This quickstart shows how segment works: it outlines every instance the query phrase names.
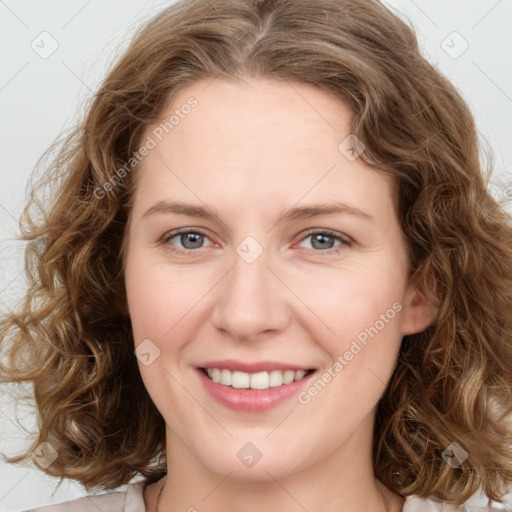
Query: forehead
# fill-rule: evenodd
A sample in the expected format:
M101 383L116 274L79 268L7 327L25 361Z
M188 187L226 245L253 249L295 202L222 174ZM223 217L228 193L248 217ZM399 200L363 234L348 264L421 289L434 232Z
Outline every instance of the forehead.
M248 148L252 139L246 135L257 136L259 141L266 139L268 147L292 145L295 151L301 152L301 146L297 146L297 142L304 141L309 147L318 146L336 148L340 132L350 132L350 124L353 114L347 104L329 93L310 84L279 81L267 79L230 80L217 78L212 81L202 81L194 82L178 92L167 107L167 114L164 119L169 118L169 114L181 109L192 96L198 103L172 130L176 137L182 137L182 142L197 144L201 138L201 145L213 144L229 151L241 147Z
M174 96L161 116L162 122L149 128L144 136L155 139L155 146L141 163L138 190L143 202L160 200L177 193L181 199L225 204L227 208L234 206L252 208L256 215L258 199L266 198L265 209L274 204L292 204L304 198L313 201L328 200L370 204L388 210L392 202L388 179L367 165L359 158L352 160L340 149L340 143L349 136L353 113L343 101L310 84L283 82L264 79L239 81L218 79L192 82Z

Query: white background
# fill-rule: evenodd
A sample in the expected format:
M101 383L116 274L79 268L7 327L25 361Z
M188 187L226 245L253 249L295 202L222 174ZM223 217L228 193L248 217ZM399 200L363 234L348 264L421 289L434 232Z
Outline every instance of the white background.
M38 159L57 136L81 117L83 101L95 91L107 68L124 47L135 27L142 21L170 3L165 1L131 0L0 0L0 108L0 180L0 312L11 305L23 293L25 282L22 270L23 244L15 241L19 217L24 204L26 182ZM455 83L474 112L480 134L494 150L496 171L491 191L512 212L512 158L511 147L512 123L512 0L390 0L385 2L407 17L416 29L424 55ZM0 465L0 511L16 511L75 498L86 495L79 484L68 480L52 495L58 481L33 468ZM15 425L13 405L3 390L0 394L0 449L12 455L26 444L28 434ZM34 418L20 409L20 418L28 428L34 428ZM48 52L53 44L58 44L56 52L43 59L32 47ZM459 57L453 58L465 48L465 40L469 46Z

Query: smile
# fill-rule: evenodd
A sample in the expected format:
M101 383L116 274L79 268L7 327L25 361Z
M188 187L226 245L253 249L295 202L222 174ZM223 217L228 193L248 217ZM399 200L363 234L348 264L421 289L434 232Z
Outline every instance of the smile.
M302 380L307 375L315 370L302 370L298 371L290 370L282 370L262 371L255 373L249 373L241 371L232 371L228 369L214 368L202 368L203 372L214 382L226 386L238 389L245 389L264 390L270 388L286 385Z
M256 361L225 359L222 360L205 361L195 366L196 373L207 394L219 404L232 410L242 412L263 412L274 408L285 402L290 400L305 388L316 373L316 369L304 365L268 360Z

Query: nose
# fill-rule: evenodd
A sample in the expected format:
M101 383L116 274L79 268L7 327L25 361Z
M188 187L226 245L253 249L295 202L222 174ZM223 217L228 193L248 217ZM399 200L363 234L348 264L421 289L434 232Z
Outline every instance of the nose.
M281 279L277 277L278 273L272 264L268 253L264 251L255 261L249 262L238 254L234 255L232 269L219 284L219 298L216 303L212 315L212 321L215 327L239 341L248 341L265 336L274 335L284 330L290 322L291 304L288 303L291 293Z

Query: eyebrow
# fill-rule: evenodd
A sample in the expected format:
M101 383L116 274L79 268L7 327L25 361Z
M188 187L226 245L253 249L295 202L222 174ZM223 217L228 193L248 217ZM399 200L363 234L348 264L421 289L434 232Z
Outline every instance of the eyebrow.
M279 217L277 223L293 220L304 219L322 215L326 215L343 214L355 216L368 221L373 221L374 219L370 214L356 207L339 202L324 204L312 204L298 207L294 207L282 213ZM220 218L215 212L208 208L201 206L177 202L173 202L159 201L148 209L143 215L142 218L160 214L175 214L206 219Z

